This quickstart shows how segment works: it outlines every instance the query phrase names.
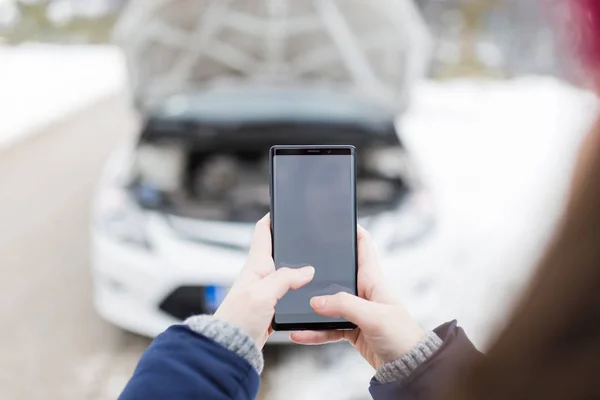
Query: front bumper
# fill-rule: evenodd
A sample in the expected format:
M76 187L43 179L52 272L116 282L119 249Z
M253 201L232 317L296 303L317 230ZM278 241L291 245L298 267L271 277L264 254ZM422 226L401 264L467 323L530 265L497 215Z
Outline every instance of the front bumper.
M99 314L108 321L127 330L143 335L153 337L165 330L170 325L180 323L186 314L208 311L201 303L205 303L202 293L206 287L230 287L238 276L247 256L247 251L236 247L218 246L200 241L193 241L177 235L173 229L165 223L163 217L150 217L145 228L151 233L152 250L125 243L119 243L97 226L92 232L92 256L94 295L94 303ZM431 213L418 211L430 211L428 196L413 195L401 208L359 222L377 236L378 253L382 256L382 268L397 271L397 265L391 257L398 249L417 240L430 230L434 222ZM239 230L229 228L225 231L215 225L203 227L214 236L223 235L235 242L249 242L253 225L244 226ZM289 343L289 335L285 332L277 332L271 337L270 342ZM188 291L187 295L181 295L181 291ZM214 303L209 309L216 308Z
M229 287L238 275L247 254L216 254L209 249L203 249L196 246L188 252L181 252L187 256L179 262L168 263L149 250L125 244L118 243L100 233L94 232L92 257L94 300L95 308L102 318L124 329L145 336L154 337L173 324L181 323L181 319L169 314L175 314L183 318L183 314L173 309L173 300L183 288L199 288L198 293L203 293L203 288L209 286ZM288 332L277 332L269 339L269 343L291 343ZM190 260L205 260L210 262L197 262L191 269ZM187 309L184 303L177 304L184 305L184 314Z

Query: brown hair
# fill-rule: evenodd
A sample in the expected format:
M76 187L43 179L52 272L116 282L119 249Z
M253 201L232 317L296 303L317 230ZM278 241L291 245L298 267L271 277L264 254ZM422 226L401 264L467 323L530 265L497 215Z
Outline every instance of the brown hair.
M450 399L539 399L552 400L600 398L600 120L591 132L582 146L572 185L569 202L558 230L539 266L530 286L506 327L484 359L472 367L467 375L462 377L451 392ZM580 26L589 42L584 43L586 62L593 76L600 77L600 0L576 0L572 3L582 7L578 10L585 19Z

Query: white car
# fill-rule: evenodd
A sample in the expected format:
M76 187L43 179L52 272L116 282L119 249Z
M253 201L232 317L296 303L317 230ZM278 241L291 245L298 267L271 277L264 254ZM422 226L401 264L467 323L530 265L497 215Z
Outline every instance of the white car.
M268 168L268 149L274 144L351 144L357 147L358 167L358 202L359 222L372 233L385 267L385 259L427 232L433 223L432 206L425 189L421 186L397 133L394 113L361 98L316 89L241 86L236 88L211 90L171 97L147 114L141 133L134 143L122 146L111 157L97 189L93 212L93 251L92 255L95 307L103 318L127 330L153 337L169 326L193 314L214 312L244 263L255 221L269 211ZM273 335L272 342L287 341L289 335Z

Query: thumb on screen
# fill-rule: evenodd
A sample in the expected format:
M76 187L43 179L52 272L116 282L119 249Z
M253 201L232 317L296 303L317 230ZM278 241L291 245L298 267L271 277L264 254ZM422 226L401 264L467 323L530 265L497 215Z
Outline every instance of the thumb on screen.
M378 305L358 297L345 292L341 292L334 295L313 297L310 302L313 309L320 315L336 318L343 318L364 329L376 323L378 314Z

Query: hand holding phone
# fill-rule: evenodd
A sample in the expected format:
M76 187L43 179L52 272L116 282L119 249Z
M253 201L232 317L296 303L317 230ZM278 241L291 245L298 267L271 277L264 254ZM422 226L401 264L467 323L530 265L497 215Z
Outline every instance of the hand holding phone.
M326 331L298 331L291 334L292 340L300 344L321 344L343 340L349 341L373 368L377 369L386 363L399 359L407 353L421 340L425 337L425 332L403 307L395 300L379 266L372 241L367 231L359 226L358 233L358 297L343 292L335 295L312 298L311 304L316 313L330 317L342 317L356 324L358 328L351 331L338 330Z
M241 273L224 300L215 313L214 317L228 322L239 328L253 339L260 350L272 332L271 325L277 301L290 290L297 289L305 285L314 278L314 268L310 266L294 269L283 268L276 271L271 254L271 240L269 215L267 215L256 224L248 257L244 267Z
M322 344L347 339L375 369L379 368L383 363L398 359L408 352L424 335L423 331L402 306L394 300L378 265L374 249L369 235L363 228L358 227L358 293L359 297L344 293L314 298L311 302L316 313L335 318L342 317L359 326L355 330L302 331L291 333L291 339L301 344ZM271 323L274 315L276 302L290 290L299 289L310 282L314 275L314 268L306 267L295 269L282 268L276 271L271 254L271 238L269 214L256 224L249 255L244 268L225 299L214 316L230 323L241 329L255 341L258 348L262 348L272 332Z

